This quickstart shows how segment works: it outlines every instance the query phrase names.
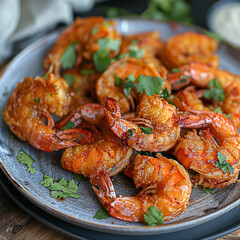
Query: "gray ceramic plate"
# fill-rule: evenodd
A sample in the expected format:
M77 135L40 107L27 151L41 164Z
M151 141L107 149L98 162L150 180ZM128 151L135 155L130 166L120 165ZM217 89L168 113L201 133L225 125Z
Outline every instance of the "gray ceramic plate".
M215 189L213 195L207 194L198 188L194 189L192 194L190 204L186 211L179 217L160 226L150 227L144 225L140 223L131 223L111 218L103 220L98 220L93 217L98 209L101 205L94 193L89 182L85 181L80 182L78 193L81 197L78 199L68 198L63 201L58 201L50 196L49 190L41 185L40 183L46 174L58 179L65 178L69 180L73 178L71 173L67 172L60 167L60 160L62 151L50 153L46 153L35 149L28 144L14 137L0 115L0 165L5 174L19 191L32 202L42 209L58 218L76 225L96 230L122 234L144 235L165 233L195 226L219 216L240 204L240 184L236 183L224 189ZM13 60L4 74L0 81L0 111L2 112L9 96L19 81L29 75L34 76L42 74L42 62L43 58L57 37L58 33L54 33L43 38L31 45L21 53ZM180 25L177 28L170 23L137 19L117 19L118 31L122 34L130 34L155 30L159 30L164 40L171 36L184 31L202 31L196 27ZM221 61L221 67L226 69L236 74L240 74L240 54L225 43L221 43L218 51ZM126 195L132 195L136 194L134 186L128 178L120 174L113 179L117 194ZM29 174L24 165L20 164L16 158L20 149L24 150L35 159L34 166L38 171L34 174Z

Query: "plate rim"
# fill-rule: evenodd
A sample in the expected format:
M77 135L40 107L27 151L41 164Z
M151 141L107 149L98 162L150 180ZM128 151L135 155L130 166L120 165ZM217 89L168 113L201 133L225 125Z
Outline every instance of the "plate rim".
M181 220L181 221L171 223L167 223L163 225L153 226L122 226L118 225L116 226L109 224L104 224L82 220L73 217L53 209L49 206L37 199L29 192L21 187L10 175L6 170L4 166L1 157L0 160L0 166L4 173L7 177L17 188L15 188L19 191L28 199L43 210L60 219L58 214L60 214L66 221L75 225L84 227L89 229L96 230L104 232L106 227L108 228L108 232L112 233L116 233L124 235L149 235L165 233L173 232L193 227L199 224L212 220L222 214L226 213L240 204L240 196L235 200L231 202L225 206L206 215L186 221ZM0 78L0 85L2 80L7 74L9 69L19 62L23 58L39 47L58 35L62 29L61 28L48 34L35 41L22 51L15 56L8 65ZM199 32L204 33L205 29L201 27L190 24L185 24L179 23L172 21L164 21L154 20L137 17L122 17L120 18L114 18L114 20L121 21L141 21L158 23L162 23L170 25L175 24L180 25L186 27L191 27ZM237 49L227 42L223 40L222 42L231 48ZM236 50L240 53L240 49Z

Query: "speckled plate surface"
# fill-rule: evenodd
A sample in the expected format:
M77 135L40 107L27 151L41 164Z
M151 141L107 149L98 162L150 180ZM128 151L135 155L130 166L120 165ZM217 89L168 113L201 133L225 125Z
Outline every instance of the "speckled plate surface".
M194 189L191 197L189 206L185 212L177 218L160 226L150 227L144 225L140 223L131 223L111 218L103 220L98 220L93 217L98 209L101 205L94 193L89 182L85 181L80 182L79 188L77 193L81 196L79 199L68 198L63 201L58 201L50 196L50 192L47 188L43 187L40 183L45 175L50 175L57 179L73 179L72 174L62 169L60 165L60 159L63 151L48 153L40 151L34 148L27 143L20 140L13 135L3 120L2 114L0 114L0 165L4 173L19 191L33 203L45 211L58 218L76 225L96 230L120 234L143 235L167 233L189 228L211 220L227 212L240 204L240 184L236 183L224 189L215 189L213 195L207 194L198 188ZM43 58L57 37L58 33L54 33L43 38L31 45L21 53L13 60L0 80L0 113L3 109L9 96L19 81L22 81L24 77L42 75L42 62ZM130 34L155 30L159 30L164 40L171 36L184 31L201 31L201 29L191 26L177 25L177 27L171 23L136 19L118 19L117 22L118 31L122 34ZM218 51L221 61L221 67L233 73L240 74L240 53L225 43L221 43ZM118 174L113 180L117 194L126 195L135 195L136 191L132 182L122 174ZM29 174L25 165L20 164L16 158L21 148L35 159L33 166L38 170L35 174Z

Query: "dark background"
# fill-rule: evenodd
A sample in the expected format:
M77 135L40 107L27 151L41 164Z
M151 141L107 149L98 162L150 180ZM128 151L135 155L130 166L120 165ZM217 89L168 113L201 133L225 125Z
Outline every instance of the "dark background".
M140 14L146 9L148 4L148 0L111 0L104 2L96 4L93 9L88 12L83 14L77 15L75 16L104 16L105 11L105 7L111 7L109 6L119 7L127 10L136 14ZM208 9L218 0L187 0L188 3L192 6L192 10L191 15L193 19L193 24L194 24L207 28L206 21L206 17Z

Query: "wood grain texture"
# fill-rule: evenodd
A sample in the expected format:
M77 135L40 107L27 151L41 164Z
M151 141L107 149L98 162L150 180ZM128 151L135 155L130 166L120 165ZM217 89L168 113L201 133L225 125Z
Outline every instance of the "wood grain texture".
M19 208L17 204L13 202L0 185L0 240L31 240L35 239L44 240L69 240L71 239L53 230L44 225L33 218L21 209Z

